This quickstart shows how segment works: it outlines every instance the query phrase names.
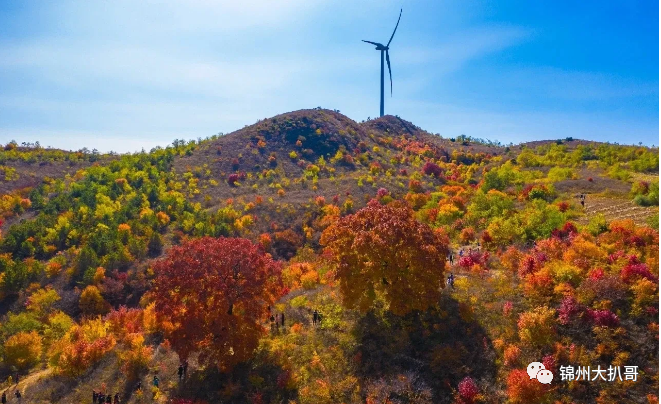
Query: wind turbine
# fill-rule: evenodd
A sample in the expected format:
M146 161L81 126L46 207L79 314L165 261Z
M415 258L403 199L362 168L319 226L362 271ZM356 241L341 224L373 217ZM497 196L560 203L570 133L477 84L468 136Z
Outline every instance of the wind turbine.
M388 66L391 88L391 98L392 96L392 78L390 60L388 50L389 50L389 46L392 41L396 31L401 18L402 10L400 8L400 14L395 28L386 46L380 43L364 40L362 41L376 46L375 49L381 51L381 76L380 99L380 116L382 117L384 114L384 51L385 53L385 58L387 62Z

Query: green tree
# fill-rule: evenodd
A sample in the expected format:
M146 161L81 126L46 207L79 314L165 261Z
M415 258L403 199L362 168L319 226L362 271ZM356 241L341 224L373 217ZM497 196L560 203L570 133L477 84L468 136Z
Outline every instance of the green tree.
M150 257L156 257L162 253L163 246L163 242L162 238L158 232L153 232L149 240L148 247L148 253Z
M481 219L491 220L493 218L503 216L514 209L514 203L512 199L505 194L499 191L493 190L486 192L479 190L472 199L467 208L467 215L470 220L474 222L478 222Z
M95 251L89 245L85 245L80 251L76 261L76 273L80 276L86 274L87 270L91 268L96 269L100 263L97 255Z

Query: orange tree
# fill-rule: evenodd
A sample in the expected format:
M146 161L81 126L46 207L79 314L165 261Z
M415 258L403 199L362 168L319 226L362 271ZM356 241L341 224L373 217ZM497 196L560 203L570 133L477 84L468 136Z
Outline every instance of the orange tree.
M342 293L345 304L352 307L356 306L362 311L368 310L378 295L382 295L393 313L399 315L405 314L413 310L424 310L438 302L440 297L440 290L444 285L445 258L447 254L447 246L440 234L435 232L428 226L415 220L412 211L409 207L398 202L384 205L373 199L367 206L356 213L340 219L325 230L322 235L321 242L329 252L335 269L335 275Z
M205 238L190 240L170 249L166 256L154 265L155 276L153 293L156 311L164 326L172 347L183 359L194 351L199 352L201 361L214 364L221 370L228 370L251 356L265 330L261 324L268 311L268 306L272 305L282 290L279 264L263 251L261 246L243 238Z

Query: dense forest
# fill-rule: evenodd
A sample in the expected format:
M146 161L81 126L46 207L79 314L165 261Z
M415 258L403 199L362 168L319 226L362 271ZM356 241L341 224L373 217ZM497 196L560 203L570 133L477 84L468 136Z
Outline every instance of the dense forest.
M450 403L463 404L484 403L658 403L659 339L659 150L565 138L514 145L467 137L445 138L391 115L358 123L334 111L314 108L267 118L233 133L188 141L177 139L168 146L130 154L64 151L12 141L0 149L0 388L13 403L19 390L25 403L84 403L101 393L127 403ZM621 377L562 378L568 366L623 370ZM539 361L555 375L549 386L529 377L526 366ZM635 365L635 381L623 373Z

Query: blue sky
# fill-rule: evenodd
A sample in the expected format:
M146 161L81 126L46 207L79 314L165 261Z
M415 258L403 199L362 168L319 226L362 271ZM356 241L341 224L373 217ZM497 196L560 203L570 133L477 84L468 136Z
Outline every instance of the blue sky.
M659 10L656 1L577 1L301 0L167 0L30 1L8 0L0 1L0 143L29 141L66 149L93 148L123 152L169 144L174 138L196 138L233 130L283 112L319 106L339 110L356 121L379 115L379 53L360 39L387 43L400 7L404 8L401 24L391 46L393 97L386 97L386 113L402 117L427 130L449 137L461 134L508 142L572 137L624 143L659 144Z

